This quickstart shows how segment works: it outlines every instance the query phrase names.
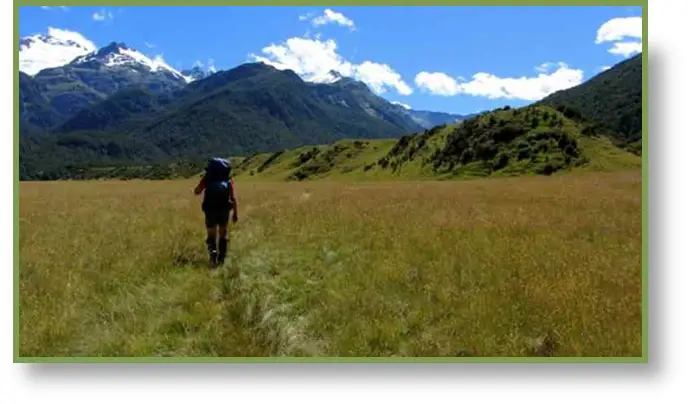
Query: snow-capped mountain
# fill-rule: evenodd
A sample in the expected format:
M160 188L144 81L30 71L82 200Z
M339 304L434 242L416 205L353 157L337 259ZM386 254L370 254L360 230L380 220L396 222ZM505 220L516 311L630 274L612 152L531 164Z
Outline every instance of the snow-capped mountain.
M54 128L56 123L65 122L87 108L97 105L113 96L117 96L116 102L138 100L132 104L138 109L140 91L147 91L155 97L166 94L169 102L179 95L175 91L184 88L191 82L202 82L202 86L191 86L211 90L228 83L224 76L212 79L216 71L213 59L209 59L206 65L197 60L191 69L180 71L167 64L161 56L151 57L121 42L113 42L101 48L78 33L53 28L49 28L47 34L30 36L20 39L20 69L27 77L21 77L23 85L20 89L20 96L23 101L22 120L42 128ZM377 95L363 82L332 70L317 77L300 77L317 98L329 104L349 109L348 113L364 112L368 116L409 131L415 131L442 121L454 121L461 117L448 114L436 114L423 111L415 111L398 104L394 105ZM265 68L241 66L234 69L228 77L240 80L243 73L252 74L258 71L267 74L278 67L263 63Z
M136 71L145 70L151 72L157 72L167 74L179 79L189 82L188 78L178 71L170 66L159 56L152 59L135 49L129 47L123 43L113 42L108 45L98 50L76 58L70 64L74 66L96 66L100 65L106 68L126 67Z
M344 78L344 76L338 72L334 70L331 70L326 74L313 80L315 82L325 84L331 84L339 81Z
M90 53L96 51L97 48L95 44L78 33L49 27L47 34L38 34L21 38L19 46L19 70L29 75L33 76L45 69L62 66L67 64L76 58Z
M410 110L412 108L409 105L401 102L395 101L390 102L395 105L399 106L406 110Z
M146 88L156 94L185 86L190 80L167 64L161 57L151 58L123 43L113 42L104 47L76 57L65 64L42 69L32 76L36 84L45 98L56 112L62 116L70 116L89 105L99 102L121 90L133 87Z

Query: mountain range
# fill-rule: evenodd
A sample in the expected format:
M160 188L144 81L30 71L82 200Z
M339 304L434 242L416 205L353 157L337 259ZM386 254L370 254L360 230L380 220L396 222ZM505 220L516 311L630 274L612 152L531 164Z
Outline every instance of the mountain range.
M152 59L121 42L113 42L99 49L79 38L65 36L49 35L21 38L20 45L19 101L20 135L20 177L24 179L48 179L69 177L74 167L113 165L142 165L184 160L202 160L213 154L240 156L261 152L272 152L314 144L327 144L342 139L373 139L396 138L442 125L457 123L472 117L431 111L417 111L400 104L392 103L377 95L362 82L331 72L327 81L317 83L304 81L292 70L280 70L262 63L247 63L225 71L205 71L199 67L183 71L176 70L160 59ZM641 62L639 56L616 66L580 86L554 94L541 102L560 109L564 105L608 131L622 146L640 139L640 111L623 100L641 100ZM45 59L46 49L59 49L62 56ZM610 91L615 91L617 102L607 102Z

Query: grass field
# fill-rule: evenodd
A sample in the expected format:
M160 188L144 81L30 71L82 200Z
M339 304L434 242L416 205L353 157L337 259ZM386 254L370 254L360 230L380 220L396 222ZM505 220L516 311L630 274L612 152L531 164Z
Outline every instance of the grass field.
M165 181L21 183L20 188L20 356L29 356L485 356L642 356L641 170L610 173L581 173L559 176L446 181L340 183L335 181L291 182L239 181L240 222L231 230L230 263L214 274L207 270L203 222L199 199L192 194L193 180Z

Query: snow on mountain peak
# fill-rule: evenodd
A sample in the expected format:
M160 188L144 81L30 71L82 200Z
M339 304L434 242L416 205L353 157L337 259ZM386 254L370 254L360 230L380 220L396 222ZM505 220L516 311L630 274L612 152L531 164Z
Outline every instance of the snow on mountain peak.
M411 106L407 104L401 102L395 101L390 102L395 105L399 106L406 110L411 110Z
M86 38L81 33L50 27L49 26L47 34L38 34L22 38L21 37L19 49L19 70L29 75L34 75L45 69L62 66L81 56L94 52L97 48L95 44Z
M321 76L312 78L314 79L311 80L318 83L327 84L331 84L339 81L343 79L343 75L338 72L334 70L330 70L329 72Z
M152 59L135 49L128 47L122 43L113 42L97 51L81 56L74 60L74 63L81 64L97 61L107 67L128 66L143 66L152 72L165 71L170 73L176 77L186 79L181 73L167 64L161 55L157 55Z

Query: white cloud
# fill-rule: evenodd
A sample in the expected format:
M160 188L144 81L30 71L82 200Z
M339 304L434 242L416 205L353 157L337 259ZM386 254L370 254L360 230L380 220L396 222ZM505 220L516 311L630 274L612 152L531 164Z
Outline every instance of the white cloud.
M540 73L546 73L552 69L553 67L557 66L557 64L550 62L545 62L535 68L536 71Z
M113 13L104 9L100 9L102 10L98 12L94 12L92 16L93 20L98 21L112 20L114 17Z
M462 92L461 86L457 80L444 73L436 72L431 73L423 71L416 75L415 82L418 87L435 95L450 96L456 95Z
M343 13L336 12L330 9L325 9L324 14L313 19L312 20L312 25L317 26L324 25L333 23L339 25L347 27L352 31L356 29L353 21L342 14Z
M597 31L596 44L600 44L604 42L613 42L628 38L634 38L641 39L643 30L641 17L626 17L624 18L614 18L602 24Z
M40 6L41 9L45 10L49 10L58 8L64 11L68 11L70 7L66 6Z
M210 58L208 61L207 68L208 72L213 73L217 72L214 59Z
M390 102L395 105L398 105L402 107L407 110L410 110L411 108L412 107L408 104L406 104L401 102L395 101Z
M599 71L602 72L610 69L612 67L608 65L604 65L604 66L599 67Z
M615 42L613 47L608 50L609 53L617 55L621 55L625 57L628 57L634 54L642 52L642 42Z
M413 91L403 80L400 74L395 72L389 65L366 61L361 64L354 67L355 71L355 76L373 89L377 93L384 93L387 86L394 87L400 95L411 95Z
M548 69L534 77L502 78L492 74L483 72L474 74L470 81L454 78L444 73L420 72L415 79L416 85L423 90L435 95L448 96L463 94L486 97L490 99L517 99L531 101L537 101L557 91L573 87L583 82L583 70L569 68L565 63L560 62L556 65L557 69L551 72L547 73L552 68L551 64L538 66L537 69Z
M402 95L410 95L413 91L404 81L401 76L388 65L369 61L358 64L351 63L337 53L337 44L333 39L325 40L294 37L279 45L272 44L262 49L263 56L252 54L248 55L255 61L262 62L283 70L290 69L307 81L316 82L327 82L332 81L331 70L343 76L352 77L365 83L374 91L380 94L385 92L389 89L393 89Z
M144 43L146 47L150 48L154 48L157 46L154 44L150 43L146 41Z
M642 44L641 40L643 35L643 26L641 17L626 17L622 18L614 18L603 23L598 29L595 44L601 44L607 42L613 42L613 46L607 50L609 53L626 57L642 51Z
M217 72L214 59L210 58L209 58L206 64L205 64L199 60L196 60L192 66L192 67L196 68L197 67L201 69L205 68L206 72L213 73Z
M302 21L308 20L312 18L314 14L315 13L312 12L302 15L299 16L299 20Z

